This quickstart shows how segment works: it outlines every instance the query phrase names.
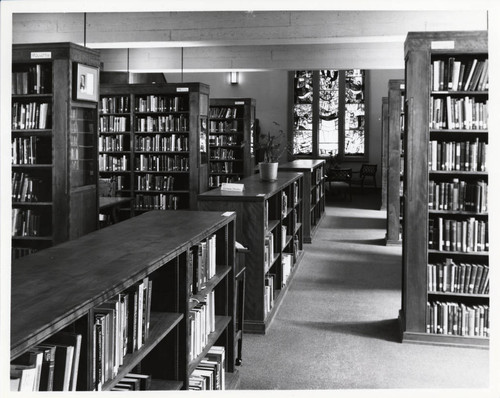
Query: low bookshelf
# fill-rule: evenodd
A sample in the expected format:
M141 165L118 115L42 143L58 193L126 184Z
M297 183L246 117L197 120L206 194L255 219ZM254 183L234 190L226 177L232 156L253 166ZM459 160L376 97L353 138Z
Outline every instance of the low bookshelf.
M230 213L179 211L152 211L96 231L77 239L16 260L12 270L11 323L11 369L17 366L33 353L54 346L73 346L70 366L65 368L69 350L65 348L60 362L56 353L55 370L63 368L61 377L73 377L72 387L60 388L54 373L53 384L39 382L37 390L115 391L130 374L142 374L149 378L149 390L186 390L194 384L196 371L207 357L225 355L225 372L218 381L237 385L234 354L235 316L234 296L235 230L236 214ZM67 344L68 335L76 344Z
M303 173L279 171L277 180L273 182L262 182L258 173L243 179L239 182L244 190L237 192L224 190L220 187L198 195L198 206L200 210L221 211L235 211L237 215L236 239L249 250L246 256L246 286L243 331L264 334L271 324L288 289L303 256L303 188Z
M311 243L314 235L316 232L325 213L325 189L324 185L325 175L325 160L321 159L297 159L290 162L279 164L279 170L284 171L301 172L304 174L302 195L303 205L303 235L305 243Z

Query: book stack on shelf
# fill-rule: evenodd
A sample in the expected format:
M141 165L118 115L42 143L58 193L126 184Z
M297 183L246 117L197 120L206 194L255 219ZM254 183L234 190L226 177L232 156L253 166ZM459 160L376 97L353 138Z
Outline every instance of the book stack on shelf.
M218 187L223 183L232 183L252 174L255 163L255 157L253 144L254 136L255 112L255 100L250 98L210 98L210 105L209 143L210 155L209 189Z
M204 358L192 373L189 379L189 390L194 390L198 391L203 390L225 390L225 348L222 346L212 346Z
M403 257L403 307L401 313L403 340L481 347L489 346L489 311L488 171L487 165L488 131L488 50L486 32L409 33L405 46L407 55L406 104L408 108L408 135L414 139L405 141L406 164L404 189L405 201L405 223Z
M265 333L275 316L303 256L303 200L304 194L303 173L279 172L277 181L271 184L262 181L257 173L240 180L245 189L240 192L230 192L217 188L198 195L199 209L215 211L235 210L238 218L236 235L239 242L249 249L245 259L246 269L246 284L253 287L246 289L245 298L244 322L243 327L245 332ZM310 189L306 193L309 198Z
M163 210L196 209L195 195L207 187L207 150L208 140L206 128L206 121L208 117L208 86L197 83L186 84L155 84L101 85L99 140L99 173L102 178L115 178L117 182L117 196L132 197L133 207L120 209L130 215L151 210ZM205 123L198 122L199 118L203 119Z
M97 121L97 104L92 101L83 101L76 98L76 90L71 83L74 66L77 62L99 70L99 56L97 52L71 43L52 43L48 44L25 44L13 46L11 135L12 143L12 258L16 259L95 230L97 226L97 161L95 137Z
M238 384L234 367L235 329L234 306L235 214L182 211L173 212L153 211L127 220L76 239L20 259L12 273L11 390L62 391L123 391L143 389L160 390L188 389L200 370L211 370L212 389L225 389L224 382ZM37 272L44 264L44 273ZM191 262L191 253L197 254ZM46 295L47 289L55 294ZM68 268L70 261L75 266Z

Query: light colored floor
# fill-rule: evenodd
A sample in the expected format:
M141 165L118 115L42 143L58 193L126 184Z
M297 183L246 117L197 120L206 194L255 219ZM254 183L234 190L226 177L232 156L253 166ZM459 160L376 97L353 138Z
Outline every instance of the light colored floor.
M384 245L386 212L373 208L377 198L355 195L352 203L335 202L333 206L328 206L322 224L311 244L306 246L305 254L285 299L267 334L263 335L244 334L243 363L240 369L241 390L354 390L367 393L379 389L390 389L386 393L400 389L487 388L489 384L489 350L406 344L400 344L397 319L401 304L401 247ZM470 397L478 395L472 391Z

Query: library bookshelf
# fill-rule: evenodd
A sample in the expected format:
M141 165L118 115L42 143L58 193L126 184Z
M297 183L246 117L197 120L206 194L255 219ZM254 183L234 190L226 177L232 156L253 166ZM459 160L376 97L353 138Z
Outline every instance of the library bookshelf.
M386 245L402 245L402 240L401 236L402 232L402 188L404 164L403 140L404 128L404 80L400 79L390 79L388 85L388 129L387 152L387 222Z
M237 215L236 240L249 250L245 257L246 273L245 304L243 330L244 332L265 334L275 316L293 278L303 256L303 207L302 190L304 189L302 173L280 171L276 182L262 182L258 173L245 178L239 182L244 188L242 192L225 191L219 188L198 195L199 209L215 211L235 211Z
M409 33L405 43L406 64L405 75L405 102L406 126L404 138L405 151L404 192L403 270L403 292L400 316L403 341L485 348L489 347L489 278L487 189L488 177L485 152L488 144L487 108L488 104L488 51L487 32L482 31L466 32L443 32Z
M297 159L290 162L279 164L278 169L281 171L302 172L304 176L303 181L302 199L303 203L303 239L305 243L311 243L314 236L325 213L325 159Z
M133 207L121 209L127 213L124 217L155 209L165 210L170 209L196 209L196 195L206 190L208 182L208 105L209 87L201 83L174 83L170 84L117 84L101 85L99 116L99 177L105 179L110 179L116 182L116 196L132 197Z
M225 381L237 376L234 365L235 310L234 306L235 214L229 213L180 211L151 211L86 235L82 237L19 259L12 268L11 325L11 363L42 346L57 342L64 335L80 335L81 341L79 361L71 369L71 375L77 368L75 389L85 391L114 390L124 377L131 373L141 373L151 378L150 390L173 390L188 389L193 373L214 346L225 348ZM108 314L115 322L108 318L104 324L102 314Z
M13 44L12 61L12 223L12 258L17 258L85 234L97 228L97 159L96 148L97 120L97 101L76 99L77 88L73 84L76 79L76 66L83 65L93 68L97 76L99 71L99 52L70 43L51 43L47 44Z
M388 97L382 97L381 117L382 145L381 152L382 156L381 165L382 165L381 176L382 181L381 184L381 203L380 210L387 210L388 200L387 192L388 176L388 164L389 160L388 153L389 127L388 129Z
M255 124L255 99L249 98L210 98L209 143L209 189L218 187L223 183L232 183L252 174L255 166L255 150L254 146Z

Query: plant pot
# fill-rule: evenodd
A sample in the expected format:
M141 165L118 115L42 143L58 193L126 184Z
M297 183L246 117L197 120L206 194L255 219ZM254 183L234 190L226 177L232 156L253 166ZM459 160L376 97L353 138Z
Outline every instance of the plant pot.
M277 180L278 168L278 162L269 163L265 162L261 162L260 161L259 166L260 177L262 181L275 181Z

